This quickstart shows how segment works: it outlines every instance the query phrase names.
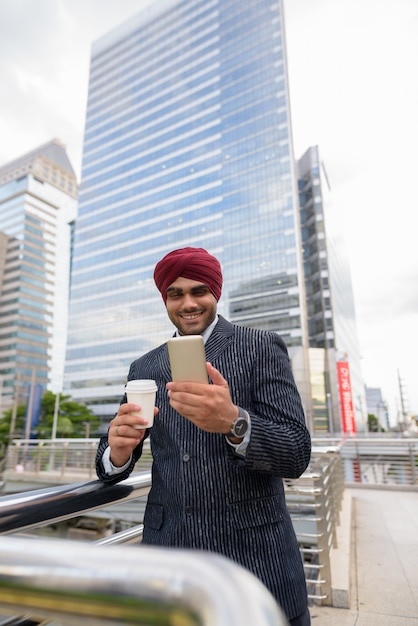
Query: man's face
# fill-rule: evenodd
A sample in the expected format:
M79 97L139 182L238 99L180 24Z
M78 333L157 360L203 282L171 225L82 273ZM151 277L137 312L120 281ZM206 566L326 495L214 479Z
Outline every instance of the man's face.
M190 335L201 334L212 322L215 318L217 309L217 303L216 299L209 289L204 283L181 277L178 277L167 289L167 297L166 306L169 318L176 327L181 335Z

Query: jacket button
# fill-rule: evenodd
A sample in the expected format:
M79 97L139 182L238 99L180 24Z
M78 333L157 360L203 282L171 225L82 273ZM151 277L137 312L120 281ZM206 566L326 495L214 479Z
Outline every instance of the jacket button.
M190 459L190 455L186 453L186 454L183 455L183 460L184 462L188 462Z
M185 508L185 513L187 516L191 516L193 512L193 511L192 507L189 506Z

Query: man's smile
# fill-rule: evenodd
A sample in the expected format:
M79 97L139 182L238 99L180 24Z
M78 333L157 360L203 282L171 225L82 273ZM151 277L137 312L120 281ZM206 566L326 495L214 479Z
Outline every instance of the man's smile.
M184 313L180 313L179 316L186 320L193 320L198 318L202 315L202 311L198 313L188 314Z

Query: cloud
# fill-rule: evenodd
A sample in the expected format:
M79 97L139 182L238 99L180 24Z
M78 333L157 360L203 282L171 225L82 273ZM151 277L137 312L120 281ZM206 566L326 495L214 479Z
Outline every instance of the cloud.
M65 144L73 166L79 177L81 170L82 142L87 98L88 80L91 45L93 41L141 9L150 0L126 0L122 3L111 0L32 0L15 0L0 3L0 74L2 85L0 100L2 115L0 126L2 141L0 145L0 165L20 156L35 147L56 137Z

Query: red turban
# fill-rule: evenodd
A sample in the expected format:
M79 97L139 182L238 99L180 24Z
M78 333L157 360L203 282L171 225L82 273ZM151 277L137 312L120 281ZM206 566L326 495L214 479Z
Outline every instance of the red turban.
M223 281L221 267L219 261L202 248L197 248L187 247L181 249L175 250L169 253L160 260L155 267L154 278L157 288L161 293L165 303L167 299L167 289L177 278L182 277L201 282L208 286L208 287L218 302L221 295Z

